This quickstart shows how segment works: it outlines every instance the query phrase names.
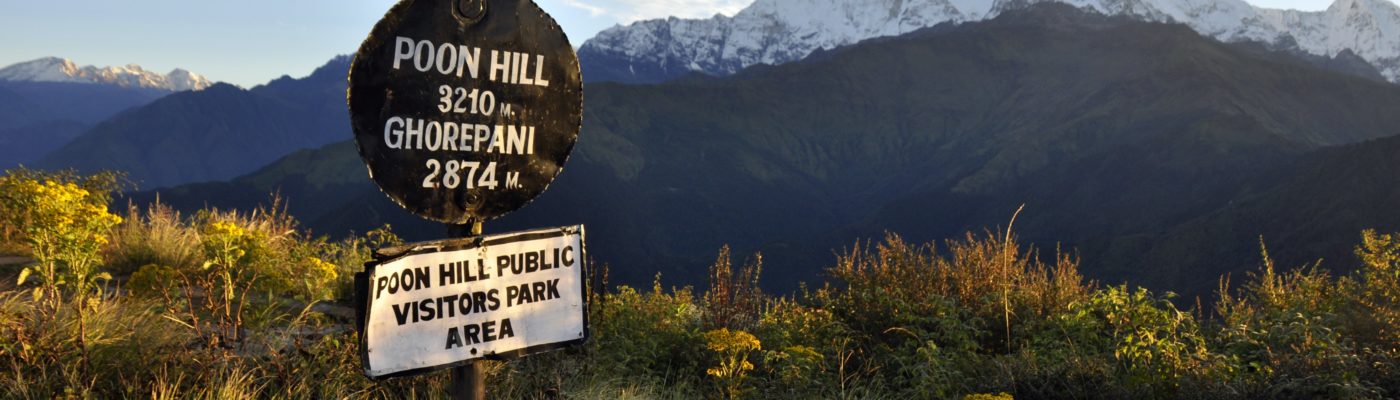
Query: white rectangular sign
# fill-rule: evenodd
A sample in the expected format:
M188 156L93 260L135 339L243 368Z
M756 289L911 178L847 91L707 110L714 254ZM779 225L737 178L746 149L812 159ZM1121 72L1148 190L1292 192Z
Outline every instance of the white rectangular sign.
M586 310L584 232L582 225L487 236L477 241L441 241L416 245L404 255L369 266L363 335L365 374L373 378L410 375L489 356L522 355L556 348L586 339Z

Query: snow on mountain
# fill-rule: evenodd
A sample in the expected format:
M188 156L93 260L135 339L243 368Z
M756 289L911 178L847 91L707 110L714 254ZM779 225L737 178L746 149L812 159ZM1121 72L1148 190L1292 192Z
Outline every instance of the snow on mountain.
M1241 0L759 0L731 17L720 15L705 20L681 19L648 20L607 29L581 46L579 53L587 67L595 67L591 79L636 82L658 82L693 72L724 76L754 64L777 64L798 60L818 49L828 49L876 37L898 35L946 22L960 23L992 18L1004 11L1044 1L1058 1L1110 15L1128 15L1151 21L1184 23L1202 34L1227 42L1256 41L1297 49L1310 54L1332 57L1348 50L1375 66L1389 81L1400 82L1400 6L1386 0L1337 0L1327 10L1311 12L1257 8Z
M200 75L181 69L176 69L164 75L146 70L135 64L117 67L78 66L70 60L56 57L48 57L19 63L0 69L0 81L57 82L105 84L123 87L160 89L174 91L201 90L210 86L212 82Z
M733 17L718 15L708 20L670 19L640 21L625 27L619 26L603 31L579 49L580 58L617 59L628 63L631 74L642 75L678 76L687 72L702 72L726 76L753 64L777 64L801 59L816 49L837 47L873 37L897 35L946 21L963 21L983 18L990 9L990 0L959 0L963 9L948 0L759 0ZM635 71L636 66L648 71ZM979 7L976 2L987 3Z
M1260 20L1293 37L1299 48L1310 53L1331 56L1348 49L1374 65L1389 81L1400 83L1400 6L1386 0L1336 0L1327 10L1315 12L1304 12L1293 10L1260 10Z

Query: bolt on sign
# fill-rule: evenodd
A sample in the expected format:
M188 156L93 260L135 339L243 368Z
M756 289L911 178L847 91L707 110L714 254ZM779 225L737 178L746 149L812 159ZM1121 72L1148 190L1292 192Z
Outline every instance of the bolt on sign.
M359 153L368 167L370 176L391 199L415 214L444 223L460 224L489 220L520 208L544 191L561 170L577 140L582 118L582 84L577 56L560 27L530 0L402 0L376 25L351 64L348 103Z
M348 106L358 149L373 181L395 202L420 217L455 225L479 223L517 210L542 193L560 172L576 142L582 120L582 84L577 56L559 26L530 0L400 0L374 28L355 56L349 75ZM584 238L582 225L470 238L435 241L377 250L376 257L356 279L365 375L375 379L410 375L461 365L476 359L521 356L581 342L587 338Z
M518 356L560 348L586 339L586 314L584 278L584 231L581 225L406 246L388 260L376 263L367 272L368 295L362 338L365 350L363 363L366 375L377 378L410 375L485 357Z

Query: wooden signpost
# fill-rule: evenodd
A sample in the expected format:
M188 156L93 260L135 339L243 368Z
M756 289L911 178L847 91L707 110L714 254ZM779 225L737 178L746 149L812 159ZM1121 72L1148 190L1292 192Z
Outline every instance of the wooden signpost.
M453 367L454 398L484 398L485 388L477 359L517 357L579 343L587 339L584 228L576 226L481 236L481 223L517 210L542 193L561 171L576 142L582 121L582 83L577 56L558 24L530 0L400 0L373 29L352 61L347 99L357 146L371 178L389 198L416 215L448 225L449 239L376 250L376 257L357 278L364 374L373 379L413 375Z

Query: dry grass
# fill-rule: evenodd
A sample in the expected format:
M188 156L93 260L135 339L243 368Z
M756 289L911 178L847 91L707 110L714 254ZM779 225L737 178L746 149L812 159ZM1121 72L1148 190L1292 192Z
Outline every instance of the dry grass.
M713 397L722 393L706 371L722 362L718 350L706 347L705 332L722 327L752 337L752 348L727 360L732 365L753 364L727 393L766 398L956 398L979 393L1031 397L1264 398L1287 397L1375 398L1400 393L1400 347L1394 327L1400 308L1400 237L1367 233L1358 252L1364 264L1360 274L1339 278L1314 270L1278 272L1265 253L1265 268L1239 291L1223 287L1216 320L1176 308L1165 296L1119 287L1099 289L1079 275L1077 258L1060 252L1046 257L1021 244L1010 229L973 233L945 242L916 244L891 233L878 243L859 243L836 258L830 282L815 290L775 298L758 289L763 259L756 255L735 269L727 247L718 254L704 290L664 289L659 277L649 292L624 287L595 291L589 300L591 340L584 346L508 362L487 362L491 396L501 398L659 399ZM234 399L269 398L445 398L448 382L447 371L375 383L362 376L359 341L349 318L318 313L316 302L350 297L350 281L374 248L399 242L387 228L333 243L301 229L272 199L271 206L248 213L208 210L186 217L161 204L129 209L104 252L107 270L131 276L130 290L105 290L79 313L74 300L51 312L33 299L30 288L14 288L13 279L0 280L0 398L32 399L69 398ZM238 308L200 308L225 289L202 271L248 273L257 278L238 280ZM199 324L218 312L237 317L235 346L212 345ZM227 236L238 238L237 251L213 245ZM142 276L165 285L136 285ZM158 287L160 296L132 295Z
M129 275L143 266L152 264L176 268L192 268L200 265L204 260L200 247L200 239L197 231L189 228L179 212L168 206L158 202L150 205L143 211L134 204L129 205L124 220L111 234L111 245L105 249L104 254L109 270L119 275Z

